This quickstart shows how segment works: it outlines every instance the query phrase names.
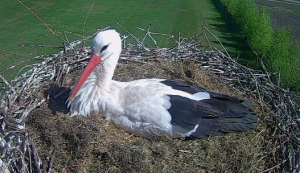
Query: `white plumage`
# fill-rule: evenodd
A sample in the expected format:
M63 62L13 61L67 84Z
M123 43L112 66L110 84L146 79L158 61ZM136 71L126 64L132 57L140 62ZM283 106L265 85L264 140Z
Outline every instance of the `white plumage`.
M226 98L224 104L238 102L236 99L214 93L212 93L189 86L184 83L162 79L144 79L128 82L120 82L112 80L113 75L121 52L121 40L119 34L114 30L109 30L98 33L95 38L92 45L93 51L92 56L77 85L73 91L69 99L70 110L72 115L88 116L91 112L100 113L120 127L129 132L144 136L151 136L163 134L172 137L195 137L199 138L211 135L218 135L227 132L223 127L221 120L224 120L218 115L225 114L227 110L216 111L212 110L214 106L209 102L213 100L210 95L214 94L219 97ZM234 105L245 113L244 117L245 121L249 121L249 115L251 121L243 124L251 124L256 123L255 115L247 108L239 103L235 103ZM180 105L189 104L180 109L180 106L172 107L172 103ZM205 132L208 128L215 128L212 134ZM185 109L191 105L193 109ZM208 99L209 103L201 102ZM251 129L248 126L245 130ZM209 112L214 112L211 116ZM205 127L204 130L199 127ZM192 122L188 121L196 120ZM229 131L235 131L234 129ZM186 89L190 92L185 91Z

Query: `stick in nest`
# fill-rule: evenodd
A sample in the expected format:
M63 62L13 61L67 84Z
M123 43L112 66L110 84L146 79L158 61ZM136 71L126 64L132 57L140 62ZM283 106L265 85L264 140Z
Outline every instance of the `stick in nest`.
M42 19L32 10L22 2L19 0L16 1L18 2L28 10L38 19L46 26L49 30L50 31L55 35L61 40L65 43L68 43L68 41L67 41L61 37L48 25L42 20L44 19Z
M93 3L90 8L84 21L83 26L82 32L83 38L85 35L85 28L87 20L90 14L92 9L93 9L94 3Z

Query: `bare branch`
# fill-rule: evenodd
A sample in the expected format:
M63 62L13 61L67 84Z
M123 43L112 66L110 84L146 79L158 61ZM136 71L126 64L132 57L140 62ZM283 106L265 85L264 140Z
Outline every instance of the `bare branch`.
M27 6L19 0L16 1L18 2L22 5L28 10L37 18L46 26L49 30L50 31L55 35L61 40L65 43L68 43L66 40L61 37L52 29L50 28L52 27L48 27L50 26L46 24L38 15Z

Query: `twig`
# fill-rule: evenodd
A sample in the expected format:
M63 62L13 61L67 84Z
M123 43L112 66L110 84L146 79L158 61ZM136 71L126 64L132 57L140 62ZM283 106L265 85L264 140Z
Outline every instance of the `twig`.
M15 93L16 93L15 89L11 86L5 78L0 74L0 78L9 88L10 89Z
M19 0L16 1L18 2L22 5L28 10L36 17L46 26L49 30L61 40L65 43L68 43L66 40L61 37L53 30L43 21L40 17L27 6Z
M37 152L34 145L31 143L30 145L32 157L34 162L35 169L36 171L34 172L41 173L41 169L40 168L41 162Z
M47 170L47 173L51 173L54 161L54 155L55 149L54 147L50 153L51 156L50 159Z
M152 33L154 35L158 35L167 36L171 38L174 38L174 36L169 35L165 34L152 32L148 31L145 30L145 29L138 27L136 28L147 33L148 32L148 35L152 40L157 47L157 41L152 37Z
M138 38L136 37L132 34L120 24L121 23L116 22L120 27L128 33L131 37L135 39L136 43L137 42L140 46L141 44Z
M123 43L123 47L125 50L126 46L126 40L128 37L128 35L123 35L122 37Z
M84 21L82 32L82 36L84 37L85 35L85 30L86 22L94 5L94 3L93 3L90 8Z
M201 22L203 33L204 31L204 35L206 39L206 41L207 41L210 48L212 49L212 47L210 41L207 36L206 31L205 27L204 29L204 24L202 19L201 17Z
M144 42L147 36L148 34L149 36L149 30L150 32L151 25L149 25L147 31L144 36L141 42L141 46L144 45Z
M67 36L64 24L63 27L63 34L65 38L65 40L69 43L70 43Z
M217 36L214 36L216 35L212 33L207 27L203 26L203 28L209 32L219 43L222 47L223 49L226 53L229 58L231 58L231 57L227 51L227 50L223 45L221 41L219 40Z
M181 39L180 35L180 31L178 34L178 42L177 49L180 50L180 42L181 44L180 37Z
M283 162L276 165L270 168L263 171L262 173L271 172L275 169L279 168L282 164L283 164L288 160L284 160Z
M187 153L191 154L192 152L191 151L183 150L178 150L178 151L183 153Z
M150 31L151 25L149 25L147 31L146 31L143 29L139 27L136 27L139 29L145 32L145 35L143 39L141 44L143 45L146 38L146 36L148 36L152 39L153 43L157 46L157 43L155 39L151 36L151 32Z

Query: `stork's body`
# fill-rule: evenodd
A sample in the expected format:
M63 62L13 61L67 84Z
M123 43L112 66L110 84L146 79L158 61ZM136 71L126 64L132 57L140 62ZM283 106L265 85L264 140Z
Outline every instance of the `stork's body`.
M118 33L114 29L98 33L93 42L93 55L90 60L71 96L70 95L69 104L72 115L77 115L88 116L91 112L100 113L120 127L129 132L144 136L165 135L172 137L202 138L211 135L219 135L223 133L237 131L244 131L256 127L256 115L240 100L216 93L209 92L201 88L195 88L181 82L162 79L144 79L128 82L120 82L111 80L118 61L121 50L121 40ZM102 58L102 63L99 62Z

